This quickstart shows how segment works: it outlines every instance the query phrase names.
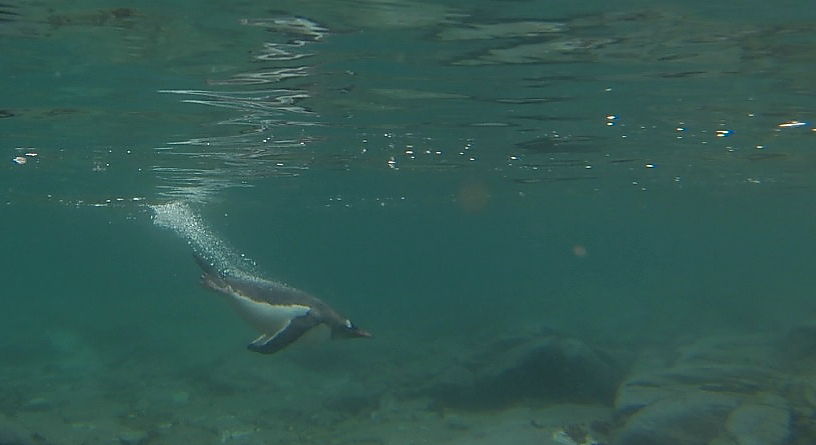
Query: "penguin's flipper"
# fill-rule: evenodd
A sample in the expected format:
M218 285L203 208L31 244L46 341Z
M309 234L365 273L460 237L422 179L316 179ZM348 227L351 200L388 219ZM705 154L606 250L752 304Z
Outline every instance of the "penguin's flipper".
M250 343L250 345L256 345L261 346L265 343L270 340L270 336L266 334L262 334L257 338Z
M248 345L247 348L252 351L264 354L272 354L277 352L298 340L302 336L308 331L319 324L318 320L308 314L302 316L296 317L288 321L286 325L276 333L262 335Z

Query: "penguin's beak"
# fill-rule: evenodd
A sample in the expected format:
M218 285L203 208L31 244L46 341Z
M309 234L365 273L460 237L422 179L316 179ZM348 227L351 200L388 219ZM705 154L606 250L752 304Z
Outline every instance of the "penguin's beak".
M355 332L355 335L359 337L366 338L373 338L373 335L369 332L361 329L357 329Z

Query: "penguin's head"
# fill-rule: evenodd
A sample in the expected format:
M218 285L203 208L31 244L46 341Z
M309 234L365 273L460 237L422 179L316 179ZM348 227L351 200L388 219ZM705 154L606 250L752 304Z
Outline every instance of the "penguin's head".
M372 334L364 330L359 328L349 320L345 319L338 325L332 330L332 338L371 338Z

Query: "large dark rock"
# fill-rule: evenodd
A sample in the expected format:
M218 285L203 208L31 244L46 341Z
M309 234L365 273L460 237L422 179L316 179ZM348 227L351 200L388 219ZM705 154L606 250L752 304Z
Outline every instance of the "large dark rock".
M422 392L443 406L471 409L487 409L500 408L519 401L611 402L618 384L622 377L621 367L606 354L576 339L551 334L540 337L509 339L490 345L461 361L460 365L451 367L445 372L437 376L425 386Z

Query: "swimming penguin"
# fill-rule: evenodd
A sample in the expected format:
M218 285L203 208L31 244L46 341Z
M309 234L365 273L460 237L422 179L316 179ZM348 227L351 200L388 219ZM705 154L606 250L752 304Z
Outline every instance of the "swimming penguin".
M247 346L250 351L266 354L273 354L306 336L320 336L334 339L345 338L372 338L370 333L359 328L320 299L302 291L277 282L251 277L232 276L218 271L214 266L197 255L193 256L203 271L202 280L203 285L224 295L242 318L262 334Z

